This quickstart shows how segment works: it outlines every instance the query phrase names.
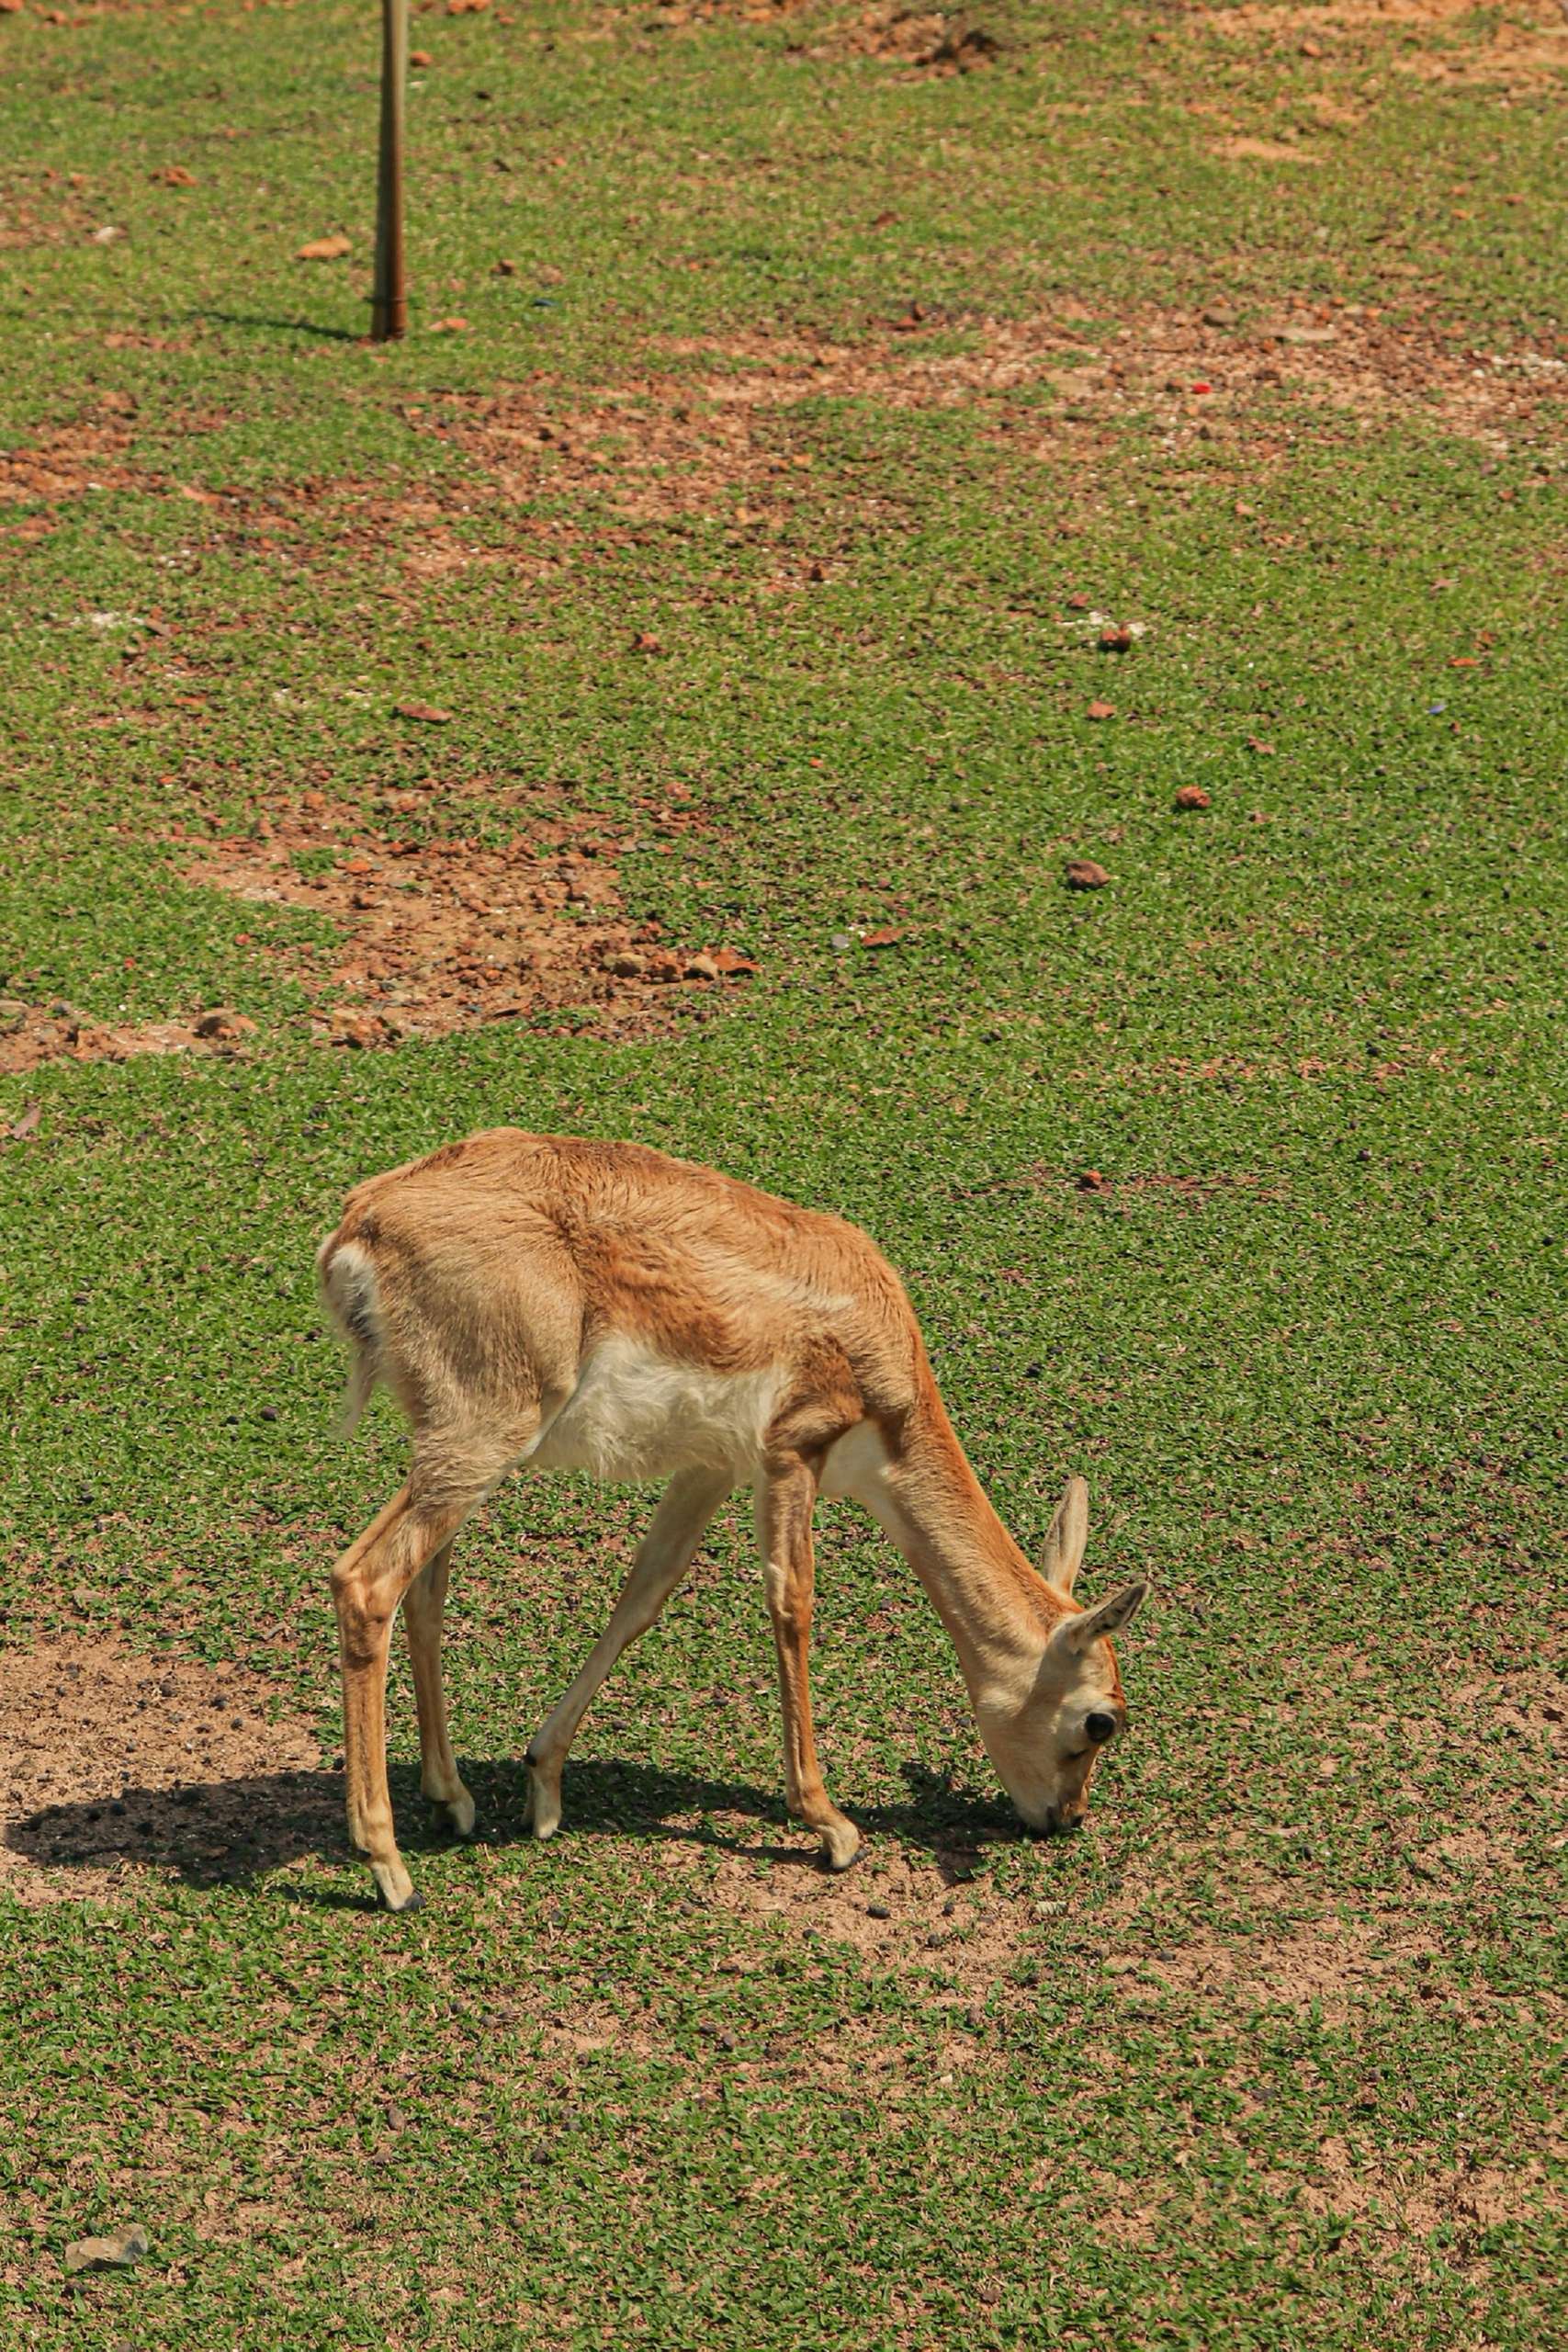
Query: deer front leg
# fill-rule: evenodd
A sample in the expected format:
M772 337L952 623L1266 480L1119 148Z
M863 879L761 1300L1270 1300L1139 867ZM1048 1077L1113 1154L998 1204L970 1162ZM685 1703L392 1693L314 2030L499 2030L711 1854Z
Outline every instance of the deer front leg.
M581 1669L527 1748L530 1822L535 1838L548 1838L558 1827L561 1815L561 1777L567 1755L586 1709L626 1646L652 1625L691 1564L715 1511L731 1488L728 1475L705 1468L678 1473L667 1489L635 1559L607 1626Z
M450 1744L441 1659L444 1611L449 1577L452 1544L448 1540L412 1581L403 1600L403 1622L413 1677L420 1737L423 1794L443 1809L457 1836L471 1837L475 1822L474 1800L461 1781Z
M394 1913L417 1907L421 1902L396 1847L386 1762L385 1693L391 1623L400 1598L434 1552L448 1541L469 1506L421 1504L407 1485L333 1566L332 1584L339 1631L343 1684L344 1766L350 1842L368 1858L381 1899Z
M808 1649L814 1602L814 1553L812 1522L817 1489L815 1476L803 1461L768 1466L757 1490L757 1521L767 1603L775 1638L783 1722L786 1800L791 1813L818 1833L826 1867L837 1871L850 1868L861 1848L860 1833L829 1799L817 1758L809 1692Z

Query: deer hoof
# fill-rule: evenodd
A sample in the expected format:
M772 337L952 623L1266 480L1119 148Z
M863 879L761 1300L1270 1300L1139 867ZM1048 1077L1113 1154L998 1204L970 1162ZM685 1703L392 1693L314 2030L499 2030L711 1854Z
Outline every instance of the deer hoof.
M562 1808L558 1782L552 1784L544 1781L536 1770L530 1769L528 1779L528 1824L532 1836L539 1841L555 1835L559 1826Z
M424 1899L416 1890L400 1862L373 1863L371 1867L381 1905L389 1912L400 1915L413 1912L424 1907Z
M862 1842L859 1833L850 1822L844 1821L823 1829L820 1833L822 1859L825 1869L834 1873L845 1871L854 1864L862 1850Z
M476 1819L476 1807L472 1795L465 1790L455 1797L434 1799L436 1812L444 1816L454 1835L464 1839L473 1837Z

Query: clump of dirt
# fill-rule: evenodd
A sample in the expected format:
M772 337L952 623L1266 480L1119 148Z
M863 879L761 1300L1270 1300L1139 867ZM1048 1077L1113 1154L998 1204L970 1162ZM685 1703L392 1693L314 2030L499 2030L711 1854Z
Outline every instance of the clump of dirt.
M922 12L898 5L897 0L881 0L855 18L830 28L820 41L809 45L805 52L815 58L852 55L868 56L904 68L911 76L946 78L988 64L998 53L1000 45L989 33L940 12Z
M651 11L642 4L616 11L617 15L635 15L645 31L657 32L716 22L770 24L819 4L818 0L654 0Z
M254 1032L256 1023L223 1006L208 1009L192 1023L96 1023L63 1001L39 1007L14 998L0 998L0 1075L17 1075L56 1059L126 1061L142 1055L190 1052L232 1055L245 1035Z
M313 1726L278 1709L276 1689L257 1674L180 1657L141 1656L110 1640L74 1638L0 1655L0 1884L24 1904L113 1897L147 1869L212 1885L341 1839L341 1782L326 1771ZM264 1810L267 1840L264 1856L255 1834Z
M501 845L465 837L383 831L367 826L362 817L311 792L301 808L274 812L255 836L209 841L186 872L187 880L258 903L307 907L330 916L348 935L339 961L308 975L322 999L311 1014L313 1035L328 1044L365 1047L571 1008L584 1013L596 1035L621 1038L668 1023L677 1004L755 968L734 949L688 950L671 944L655 920L632 926L621 913L613 843L541 822ZM429 815L434 793L417 788L389 797L415 824Z

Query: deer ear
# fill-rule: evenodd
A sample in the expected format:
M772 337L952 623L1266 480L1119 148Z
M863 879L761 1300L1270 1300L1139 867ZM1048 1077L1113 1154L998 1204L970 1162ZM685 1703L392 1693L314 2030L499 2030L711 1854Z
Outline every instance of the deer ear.
M1133 1618L1146 1595L1147 1582L1140 1580L1087 1609L1064 1620L1056 1629L1053 1640L1075 1655L1081 1655L1094 1640L1117 1633Z
M1077 1475L1070 1476L1047 1533L1040 1565L1044 1580L1063 1595L1070 1595L1083 1561L1089 1532L1089 1492L1086 1479Z

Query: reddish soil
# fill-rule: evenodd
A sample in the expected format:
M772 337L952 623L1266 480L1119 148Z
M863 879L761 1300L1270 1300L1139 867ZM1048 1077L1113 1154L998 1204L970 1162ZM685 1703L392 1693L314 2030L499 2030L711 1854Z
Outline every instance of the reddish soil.
M224 1007L209 1008L192 1023L167 1022L97 1025L67 1002L34 1007L18 999L0 998L0 1075L24 1074L46 1062L59 1059L126 1061L141 1055L187 1052L232 1054L245 1035L254 1031L255 1023Z
M632 925L621 912L613 842L543 820L497 846L460 835L419 838L439 797L428 787L395 793L383 802L412 819L409 836L368 826L363 815L309 791L297 808L274 804L248 838L201 838L185 878L260 904L302 907L328 916L344 936L335 952L291 947L288 965L315 998L309 1020L312 1039L327 1046L372 1048L504 1020L528 1021L570 1009L593 1035L617 1039L670 1027L756 969L750 958L726 944L690 950L670 943L656 921ZM40 1006L0 997L0 1074L21 1074L55 1059L124 1061L142 1054L242 1052L257 1023L229 1007L211 1007L191 1021L100 1024L66 1003ZM649 824L673 841L704 824L698 813L663 806L649 811ZM190 849L183 827L174 838Z
M1249 460L1269 453L1268 410L1292 399L1315 408L1328 431L1418 414L1438 428L1495 445L1500 435L1540 441L1545 458L1561 445L1568 396L1568 361L1553 350L1469 346L1424 322L1359 305L1303 303L1261 315L1235 314L1220 286L1201 312L1139 312L1102 341L1100 322L1066 300L1048 318L1015 321L913 311L873 328L854 345L757 331L722 340L670 339L665 348L683 372L636 380L566 410L538 383L445 401L439 415L411 414L411 422L463 449L512 500L592 501L634 522L725 510L742 535L767 537L795 526L795 511L812 492L813 451L799 446L791 410L817 400L861 399L890 406L972 408L978 428L1023 454L1081 460L1118 428L1164 409L1168 447L1245 435ZM837 506L828 560L857 527L879 518L875 492L852 489ZM1013 399L1045 385L1062 396L1054 410Z
M686 950L669 944L657 922L630 925L620 911L613 843L539 822L502 846L465 838L402 836L367 828L361 817L310 793L305 806L261 820L258 837L207 842L186 878L259 903L299 906L328 914L347 936L340 961L310 975L323 1002L312 1014L313 1032L322 1042L365 1047L570 1008L580 1010L596 1035L619 1038L667 1024L680 1002L754 968L732 949ZM432 812L429 789L395 793L390 800L416 822ZM310 869L323 849L336 854L333 865ZM681 812L663 810L666 829L681 827Z
M921 12L897 4L897 0L883 0L852 19L825 28L821 40L798 44L810 57L863 56L903 68L909 77L947 78L987 64L998 54L999 45L992 35L963 19L937 11Z
M1382 39L1399 43L1393 61L1396 69L1428 80L1495 85L1524 91L1553 87L1568 72L1568 20L1558 0L1506 0L1504 7L1481 10L1474 0L1318 0L1318 5L1258 5L1258 0L1242 0L1242 6L1195 10L1191 21L1234 40L1277 44L1311 58L1338 59L1363 54Z

